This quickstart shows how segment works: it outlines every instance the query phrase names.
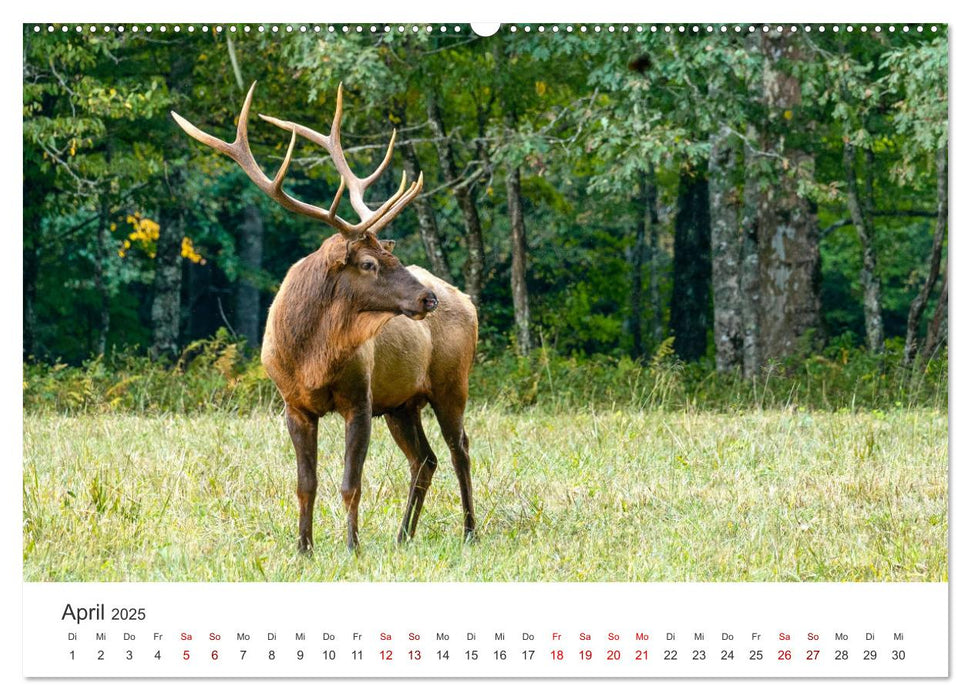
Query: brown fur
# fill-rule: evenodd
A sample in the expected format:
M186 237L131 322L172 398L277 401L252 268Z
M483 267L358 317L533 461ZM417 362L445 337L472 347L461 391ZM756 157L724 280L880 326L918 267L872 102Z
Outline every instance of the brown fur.
M399 539L413 535L425 492L437 462L421 429L420 408L429 402L436 413L460 479L467 536L474 530L468 459L468 439L464 431L463 417L477 336L477 314L468 296L419 267L404 268L390 250L392 246L369 235L350 245L338 234L290 269L269 311L261 360L286 402L288 427L297 453L301 549L312 547L312 513L316 484L316 420L329 411L337 411L345 417L347 450L342 491L348 511L348 545L354 547L357 541L357 507L360 497L360 476L370 434L370 416L386 415L390 431L411 462L412 486ZM438 308L426 315L420 301L430 291L438 300ZM374 261L379 271L374 275L361 271L363 261Z

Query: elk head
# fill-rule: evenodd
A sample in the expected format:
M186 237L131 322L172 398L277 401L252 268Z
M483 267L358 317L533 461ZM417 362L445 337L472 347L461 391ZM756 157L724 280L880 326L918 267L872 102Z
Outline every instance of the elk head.
M399 313L418 320L437 307L438 301L434 293L419 283L392 253L394 241L378 241L377 235L422 191L423 175L409 185L405 173L395 194L373 211L364 200L364 192L384 171L391 161L396 135L393 131L384 159L370 175L360 179L350 170L341 145L341 122L343 110L342 84L338 87L335 112L330 134L325 135L299 124L260 114L260 118L291 133L290 144L277 174L270 180L256 162L248 143L248 118L256 83L248 91L239 116L235 141L228 143L202 131L173 111L172 117L188 135L233 159L260 190L288 210L323 222L335 229L341 237L329 239L325 246L331 248L328 263L336 275L334 292L357 311ZM330 206L326 209L297 200L283 190L283 181L290 164L298 135L326 149L342 179ZM360 221L353 225L336 213L345 191Z
M400 314L419 321L438 307L438 300L434 292L423 285L410 273L392 253L394 242L389 240L379 240L368 231L362 238L347 244L343 259L336 260L335 295L348 301L351 306L360 313L377 312Z

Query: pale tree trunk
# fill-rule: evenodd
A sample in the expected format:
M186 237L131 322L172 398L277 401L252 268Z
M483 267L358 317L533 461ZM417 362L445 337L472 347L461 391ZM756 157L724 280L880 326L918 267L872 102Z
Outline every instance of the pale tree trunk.
M475 305L479 307L484 277L485 256L482 229L473 191L469 183L459 181L459 174L436 95L429 93L427 107L429 120L435 137L436 146L442 171L452 188L462 212L465 228L468 259L465 268L465 291L471 298Z
M711 226L711 256L713 308L713 331L716 356L716 370L723 372L741 368L743 364L744 336L742 313L743 304L741 282L743 242L740 227L740 211L741 197L734 181L738 163L738 143L726 126L712 136L709 163L709 191Z
M876 272L876 258L874 246L872 187L868 185L867 204L865 210L861 203L858 189L856 173L856 148L847 140L844 144L843 158L844 172L847 185L847 204L862 247L862 258L861 281L864 297L864 314L867 346L870 353L879 353L883 351L884 332L882 316L880 280ZM868 170L872 165L868 160L868 169L867 183L873 183Z
M759 322L761 303L758 239L759 187L758 183L756 154L751 146L744 146L744 164L746 176L743 188L742 218L740 232L742 240L740 283L742 304L741 309L743 341L743 375L747 378L755 377L760 370L761 360L759 337ZM755 128L749 127L747 137L751 143L757 139Z
M153 339L149 352L153 358L172 358L178 353L180 336L182 271L182 242L184 237L185 177L184 166L174 166L166 172L164 198L159 217L159 237L156 243L154 294L151 312ZM187 89L192 70L191 55L185 51L174 55L167 81L170 95L184 94ZM177 130L169 130L169 139L178 139ZM184 149L184 144L180 143L177 149Z
M245 338L247 345L252 348L260 348L260 319L261 315L260 292L257 282L262 265L264 234L264 224L261 210L254 204L247 204L243 210L243 219L240 229L239 254L242 270L236 286L235 333Z
M921 319L926 308L931 293L939 277L944 238L947 227L948 207L948 161L947 146L938 150L936 159L937 167L937 217L931 253L928 265L928 274L924 284L910 306L904 350L904 363L911 364L917 352L917 338Z
M506 184L508 209L509 213L512 256L511 265L511 283L516 329L518 353L526 356L531 350L529 298L526 283L527 251L520 178L520 168L507 166Z
M711 252L710 221L707 180L702 175L692 174L682 168L679 180L678 208L675 225L673 289L671 307L670 329L674 337L674 350L683 361L694 361L706 355L711 303L710 291L711 273Z
M765 61L763 84L765 102L769 111L767 125L787 125L775 134L763 133L763 151L774 151L782 156L777 183L760 194L758 233L761 305L759 323L759 340L761 359L784 358L800 350L800 341L808 331L820 328L820 264L817 217L810 202L798 192L798 177L811 177L814 166L812 156L787 144L787 137L808 126L791 122L801 103L801 87L798 78L783 71L783 66L801 60L798 41L786 31L780 32L774 30L763 34L761 45Z
M631 270L631 305L630 326L632 338L632 357L639 359L645 356L643 324L644 311L643 306L643 275L647 244L647 198L648 194L646 173L642 172L639 179L638 188L638 195L635 200L635 240L632 253Z
M179 342L182 271L181 247L184 234L183 215L179 201L175 199L169 201L162 210L159 219L159 237L157 243L154 296L151 312L153 328L153 342L150 352L154 358L173 357L178 353ZM170 182L174 179L181 180L177 173L170 175Z
M662 342L664 330L660 292L661 261L660 256L660 221L658 205L658 192L655 167L651 162L648 167L645 196L649 226L649 239L647 251L650 276L649 291L649 304L651 308L651 338L655 347Z

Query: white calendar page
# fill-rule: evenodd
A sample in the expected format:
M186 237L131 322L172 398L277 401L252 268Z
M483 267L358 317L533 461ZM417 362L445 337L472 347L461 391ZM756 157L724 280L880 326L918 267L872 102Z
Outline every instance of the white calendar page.
M913 447L939 456L943 439L943 463L917 451L906 466L932 470L891 488L885 532L884 562L866 558L848 565L855 573L842 579L827 575L834 549L821 554L802 548L821 521L794 507L790 524L801 536L777 539L775 548L795 547L798 564L774 577L763 570L701 575L664 566L674 555L675 547L633 543L626 529L616 545L606 536L604 547L627 551L623 574L598 568L600 560L589 558L591 573L582 576L582 559L568 559L571 569L542 569L527 562L550 551L519 559L506 573L475 574L468 560L513 551L514 533L496 549L489 540L501 532L495 512L505 506L487 490L504 491L527 507L531 496L543 493L541 482L532 481L525 492L510 479L486 479L486 494L475 480L491 473L481 465L490 451L470 428L473 451L473 495L494 511L478 510L479 542L465 548L436 550L420 540L432 530L435 544L460 536L461 508L448 454L430 411L425 412L426 429L441 460L414 543L404 545L444 559L438 567L422 563L408 575L390 553L406 498L396 493L391 513L375 499L408 484L370 482L362 498L361 551L331 566L327 559L347 556L339 545L346 535L340 484L343 431L337 422L321 423L321 447L312 568L295 558L298 534L292 449L279 413L266 418L277 423L284 467L272 473L277 486L257 481L267 492L270 531L254 528L239 537L270 538L279 560L260 560L246 570L218 566L219 547L206 549L203 567L190 548L181 548L177 532L183 526L187 539L219 500L202 500L188 520L169 522L174 534L156 556L167 570L127 569L118 560L97 572L82 561L73 572L59 561L48 575L32 565L32 549L26 548L18 578L23 603L22 676L29 692L47 693L56 677L103 692L162 692L213 688L189 679L215 679L244 694L255 690L238 679L286 679L284 690L307 679L328 679L328 688L376 688L385 693L388 686L370 682L377 679L403 679L430 692L480 692L482 686L466 679L545 679L553 689L572 679L616 679L605 688L636 694L659 686L642 684L648 679L676 692L715 689L715 685L688 685L691 679L718 679L755 693L807 693L834 688L858 689L858 680L847 686L835 679L868 679L880 693L911 692L919 679L934 679L929 688L950 692L959 673L960 626L952 626L951 604L960 611L960 600L951 593L950 529L954 522L946 503L960 477L947 473L949 401L943 403L943 428L926 423L911 429L932 436ZM517 23L516 39L522 41L526 26L538 42L540 25L544 34L585 27L605 40L626 31L690 32L696 23L704 33L712 10L687 21L627 22L622 12L612 21ZM915 533L900 525L914 514L904 511L897 522L894 508L906 501L899 486L916 488L910 495L941 506L922 514L935 522L916 539L893 539L893 531ZM364 477L384 459L390 473L407 480L407 460L388 442L387 454L372 447ZM458 22L402 23L405 29L440 31L473 41L476 34L461 17ZM373 25L379 34L385 25L378 17L359 22L351 14L346 21L318 23L324 34L333 26L335 36L354 34L359 23L366 36ZM512 422L497 428L498 415L480 414L476 427L492 436L505 429L510 441L525 426ZM705 424L680 423L682 431L670 444L704 445ZM224 138L232 136L232 126L181 108L180 113ZM858 433L862 446L847 444L844 456L859 459L854 450L880 449L880 437L906 428L889 422L868 449L865 431ZM275 87L264 79L256 94L256 111L274 113ZM31 452L38 436L52 435L28 424L31 411L25 410L24 460L37 463ZM315 23L277 22L278 35L265 23L267 35L286 41L286 27L314 29ZM877 530L838 529L863 548ZM544 506L558 494L573 505L582 492L566 495L553 477ZM556 89L555 81L530 77L531 95ZM654 429L670 434L672 429L648 423L633 427L634 442ZM314 128L329 128L332 102L322 98L321 116ZM952 61L960 56L953 25L937 23L950 36ZM876 15L865 24L902 27L907 23ZM234 83L232 61L224 53L221 79ZM589 534L574 527L563 541L590 542ZM345 109L353 121L355 93L345 85ZM112 22L110 27L157 27L164 23ZM540 429L530 427L540 455L556 447L544 448ZM765 445L781 445L772 438L778 423L765 425ZM846 27L851 20L822 22L816 18L805 24ZM491 185L502 200L505 184L499 174ZM199 157L203 148L185 137L185 148ZM907 556L918 565L901 574L900 561ZM155 687L138 679L181 679ZM195 32L222 27L231 25L197 23ZM423 156L433 162L425 172L437 170L431 145ZM960 324L952 318L949 340L959 336ZM26 478L19 486L28 500L33 494ZM716 479L714 488L730 489L730 479ZM112 493L135 494L108 484L108 504ZM954 152L950 172L959 172L961 161ZM58 430L70 436L76 426L66 422ZM373 142L386 140L388 133L367 134ZM814 438L841 425L815 428ZM77 433L78 459L87 436ZM672 197L667 215L673 227L675 202ZM236 188L257 190L243 177ZM901 16L913 22L913 8L904 8ZM662 70L653 55L647 71ZM952 222L961 205L951 199ZM684 501L679 499L680 517L688 517ZM238 48L246 46L240 21ZM801 684L804 679L829 679L818 684ZM958 100L959 90L951 81L951 98ZM514 38L506 23L499 35ZM590 415L602 416L602 408L590 407ZM272 174L272 153L263 165ZM858 514L848 509L842 513L851 521ZM388 432L375 420L375 434ZM676 180L661 185L675 192ZM228 105L226 114L238 112L238 105ZM96 23L99 33L110 16ZM865 23L852 17L856 31ZM530 164L542 173L542 160ZM527 236L535 231L527 217ZM398 154L392 168L402 169ZM724 426L710 426L713 436ZM455 222L462 221L453 203ZM261 566L271 582L262 581ZM422 250L416 237L413 252ZM260 545L259 558L269 549ZM949 399L959 405L958 393ZM450 490L448 497L433 494ZM912 553L923 548L926 556Z
M635 677L947 677L947 587L939 584L500 584L320 584L300 585L274 584L92 584L85 587L49 584L25 588L25 607L37 622L27 630L25 668L28 677L174 675L180 677L274 676L293 677L542 677L546 678ZM422 615L402 615L401 609L423 610ZM87 599L70 598L83 590ZM367 607L367 617L355 612Z

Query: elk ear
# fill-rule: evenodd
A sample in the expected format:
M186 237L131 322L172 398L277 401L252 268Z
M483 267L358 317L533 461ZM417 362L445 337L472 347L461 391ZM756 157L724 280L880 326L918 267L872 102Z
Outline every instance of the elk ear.
M380 241L381 246L386 252L391 253L393 252L395 245L395 241L390 239L386 239Z

